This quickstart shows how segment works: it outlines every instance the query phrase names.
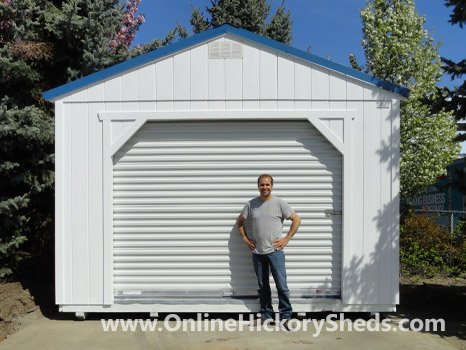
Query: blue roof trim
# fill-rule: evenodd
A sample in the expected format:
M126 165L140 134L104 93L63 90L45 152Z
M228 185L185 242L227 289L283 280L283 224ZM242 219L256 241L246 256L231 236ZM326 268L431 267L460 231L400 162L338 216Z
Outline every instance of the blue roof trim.
M171 44L100 71L55 88L43 93L44 99L47 101L100 81L111 77L184 49L222 35L228 33L284 53L335 71L371 84L383 89L400 95L404 97L409 97L410 90L406 88L380 79L367 74L309 53L260 35L229 25L222 25L220 27L206 31Z

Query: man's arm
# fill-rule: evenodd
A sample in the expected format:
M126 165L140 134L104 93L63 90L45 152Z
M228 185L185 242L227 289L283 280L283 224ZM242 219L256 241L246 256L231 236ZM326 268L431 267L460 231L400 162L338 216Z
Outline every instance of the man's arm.
M274 247L280 250L284 248L286 246L297 231L300 225L301 221L300 217L295 213L293 213L288 219L292 221L289 231L286 236L278 240L274 240L273 243L274 243Z
M237 219L236 224L237 227L244 241L250 250L254 250L255 248L255 241L249 239L246 234L244 226L244 223L246 219L240 214Z

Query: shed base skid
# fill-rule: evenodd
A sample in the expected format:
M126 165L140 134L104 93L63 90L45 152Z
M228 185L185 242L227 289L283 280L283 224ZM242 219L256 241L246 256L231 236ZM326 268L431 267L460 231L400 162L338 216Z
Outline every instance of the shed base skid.
M102 305L59 305L59 312L85 313L90 312L101 313L105 312L116 313L125 312L174 313L196 312L219 313L234 313L259 312L260 308L258 302L244 302L228 303L219 299L218 303L188 303L185 301L180 301L176 304L163 303L159 304L124 304ZM380 312L396 312L396 305L388 304L373 304L369 305L351 304L344 304L339 300L328 300L316 301L311 303L307 300L301 301L292 301L293 309L294 313L321 312L369 312L373 313ZM274 309L278 311L278 304L274 304Z

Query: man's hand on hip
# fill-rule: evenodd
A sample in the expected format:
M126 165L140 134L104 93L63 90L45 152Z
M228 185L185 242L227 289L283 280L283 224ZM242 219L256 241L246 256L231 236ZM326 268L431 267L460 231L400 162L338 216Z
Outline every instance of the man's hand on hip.
M290 239L286 237L285 237L278 240L274 240L273 243L274 243L273 245L276 249L280 250L282 249L289 243Z
M255 249L256 247L256 241L252 240L247 237L243 238L244 241L248 247L251 251Z

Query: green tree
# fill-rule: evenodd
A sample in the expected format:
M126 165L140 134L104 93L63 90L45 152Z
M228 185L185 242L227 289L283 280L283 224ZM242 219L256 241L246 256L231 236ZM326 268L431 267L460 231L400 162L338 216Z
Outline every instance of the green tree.
M138 55L152 51L164 46L168 45L177 40L187 38L188 34L185 27L178 24L174 29L169 31L166 36L162 39L158 38L154 39L151 43L139 45L128 52L130 57L134 57Z
M445 97L439 107L443 107L452 112L458 122L464 122L459 124L462 131L466 131L466 78L461 85L455 87L453 91L447 87L443 87L441 91ZM466 24L466 0L446 0L446 6L448 7L453 6L453 12L450 16L451 25L458 24L462 29L464 24ZM466 74L466 58L459 62L455 62L442 57L443 68L446 73L450 75L452 79L460 78ZM466 195L466 176L465 169L457 169L453 172L452 187L465 195ZM466 133L462 133L456 137L458 141L466 141Z
M0 277L11 274L23 259L40 255L45 251L53 257L51 250L53 234L54 130L53 104L43 102L42 93L47 90L119 62L129 55L121 50L117 54L109 49L112 41L122 28L126 11L120 0L45 0L41 1L25 0L0 0Z
M22 259L48 254L53 258L52 246L53 239L54 131L53 104L43 102L43 92L166 44L186 35L186 30L179 25L162 40L156 39L150 44L130 48L136 32L144 20L143 15L137 15L139 0L0 0L0 278L13 272Z
M360 13L363 24L363 46L367 64L363 67L358 66L355 56L350 54L350 61L355 69L364 70L368 73L387 81L405 86L411 90L409 98L401 103L401 115L400 136L401 140L400 158L400 173L401 192L403 196L419 193L432 183L445 171L445 167L458 157L460 146L454 141L457 129L452 113L441 110L433 114L422 100L437 93L436 84L441 78L442 73L438 51L438 44L434 44L433 34L423 29L425 18L418 15L413 0L368 0L368 4Z
M430 97L426 101L430 106L432 111L435 112L444 109L452 112L458 122L463 122L459 124L459 130L466 131L466 80L459 86L455 86L453 90L446 86L438 88L437 98ZM449 21L452 25L458 24L461 29L466 22L466 0L446 0L445 5L448 7L454 7ZM442 67L445 73L449 74L452 80L459 79L466 74L466 59L456 62L447 58L442 57L443 66ZM457 136L457 141L466 141L466 133L462 133Z
M19 261L32 253L22 249L28 240L37 244L31 245L34 251L40 251L44 246L38 231L44 233L50 238L53 202L53 120L47 108L39 105L44 77L38 68L47 66L53 55L54 48L52 44L43 40L44 32L37 19L41 16L40 7L35 5L33 1L7 1L0 2L0 95L0 249L0 277L10 273Z
M290 12L285 10L284 0L274 13L267 22L270 14L271 4L263 0L211 0L211 6L206 8L211 18L207 20L199 8L193 9L191 17L191 23L194 33L199 33L211 28L215 28L224 24L228 24L248 30L287 44L291 44L292 38L292 22Z

